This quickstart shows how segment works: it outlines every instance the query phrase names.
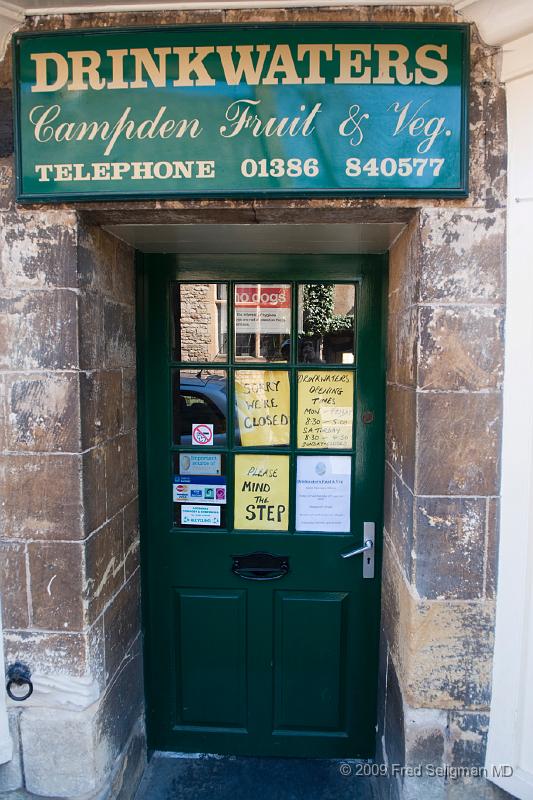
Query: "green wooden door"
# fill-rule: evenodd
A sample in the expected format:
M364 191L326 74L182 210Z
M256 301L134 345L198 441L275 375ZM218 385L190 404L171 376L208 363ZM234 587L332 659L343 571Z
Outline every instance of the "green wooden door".
M139 267L140 435L146 686L150 745L153 749L236 754L328 757L371 757L374 753L380 588L384 414L383 289L386 264L384 257L239 256L228 257L147 256ZM363 578L365 554L344 560L340 554L363 544L363 522L376 523L375 578Z

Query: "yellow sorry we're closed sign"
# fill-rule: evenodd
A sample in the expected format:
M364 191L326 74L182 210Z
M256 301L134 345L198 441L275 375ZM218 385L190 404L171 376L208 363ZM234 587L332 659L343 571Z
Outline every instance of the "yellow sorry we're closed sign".
M288 372L276 370L238 370L235 374L235 394L241 444L245 446L265 446L288 445L290 438L290 390Z
M353 405L353 373L341 370L327 370L323 371L301 371L298 375L298 448L321 448L350 449L352 445Z
M288 530L289 508L289 456L281 455L251 454L236 454L235 459L235 494L234 529L282 531Z

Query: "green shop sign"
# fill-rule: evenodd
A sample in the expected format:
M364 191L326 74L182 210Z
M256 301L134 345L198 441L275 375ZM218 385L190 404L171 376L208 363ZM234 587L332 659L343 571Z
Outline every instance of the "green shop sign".
M467 192L467 135L468 27L459 25L368 25L233 26L81 31L20 35L15 38L16 131L19 201L43 201L192 196L222 196L393 195L464 196Z

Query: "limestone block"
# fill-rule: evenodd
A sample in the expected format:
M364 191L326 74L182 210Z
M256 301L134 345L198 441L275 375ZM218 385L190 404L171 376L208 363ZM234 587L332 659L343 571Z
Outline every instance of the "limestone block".
M126 367L122 369L122 400L123 404L122 413L122 428L123 432L129 431L137 426L137 380L136 369L133 367Z
M104 778L96 758L94 732L95 709L92 707L82 712L66 711L55 708L51 709L30 708L23 712L21 720L21 737L24 756L25 781L28 791L45 797L72 798L79 797L97 790L103 782Z
M39 212L27 211L7 212L0 214L0 286L16 289L76 288L76 248L77 244L76 217L75 212L53 209Z
M0 765L0 792L10 792L17 789L22 786L23 780L21 760L19 729L19 715L16 711L9 714L9 731L11 738L13 749L12 759L10 761Z
M12 451L77 452L80 448L81 436L79 418L79 383L77 374L51 372L30 375L10 374L5 379L7 419L5 419L7 448Z
M83 546L77 543L67 542L40 542L28 544L29 569L31 582L31 605L33 627L51 630L80 630L84 627L83 576Z
M135 499L125 507L123 513L124 527L123 527L125 563L125 576L127 580L140 565L140 541L138 500Z
M118 300L131 306L135 306L135 252L133 248L118 238L114 238L113 244L114 250L114 264L112 276L113 280L113 296Z
M386 444L388 459L396 472L400 475L407 486L411 488L414 486L415 466L415 438L416 396L413 390L397 386L389 386L387 394L386 429Z
M135 363L135 313L133 308L116 302L104 299L104 356L105 366L109 369L120 367L133 367Z
M484 209L426 208L420 210L420 230L422 250L422 262L420 272L420 300L425 303L443 301L447 303L478 302L500 303L504 301L505 291L505 213L500 210L489 213Z
M420 388L434 390L473 390L500 389L503 377L503 311L501 307L481 306L477 307L447 306L443 307L421 307L420 312L420 334L418 372L418 384Z
M419 495L497 495L499 486L501 414L501 394L433 393L417 393L418 415L418 448L416 490Z
M135 431L131 431L106 443L105 449L107 504L107 514L109 518L115 514L137 496L138 490L137 459L136 436Z
M419 275L421 259L421 244L420 223L418 213L412 212L410 221L405 230L391 248L389 255L389 314L395 314L410 307L417 302L419 295Z
M438 709L414 708L404 705L403 715L405 723L405 764L413 766L426 765L442 765L445 759L445 747L447 735L447 712Z
M104 446L93 448L85 453L82 458L83 490L83 525L85 532L89 533L102 525L107 518L106 493L105 454Z
M382 595L382 623L402 689L403 701L413 708L426 708L486 711L490 700L495 605L492 601L461 601L421 600L406 583L389 538L385 537L384 553L384 583Z
M487 547L487 557L485 583L485 593L488 598L494 598L496 593L498 568L499 529L500 517L500 502L499 498L488 498L488 505Z
M13 454L0 456L0 493L2 500L0 507L0 525L6 538L57 539L79 539L82 535L81 464L81 457L74 454Z
M29 631L4 631L5 663L10 663L18 660L28 664L34 674L49 675L58 675L68 677L74 676L80 678L86 677L89 672L89 641L87 635L77 632L73 633L65 632L56 633Z
M104 363L104 296L97 290L81 290L78 296L79 320L79 367L83 370L101 369Z
M487 503L486 499L423 497L417 499L416 518L415 569L415 585L420 597L436 599L472 599L482 597L484 586L484 562Z
M108 686L100 704L96 720L97 739L106 742L106 748L110 757L115 760L125 748L136 722L142 713L144 706L144 696L142 650L140 634L139 634L127 652L119 669Z
M14 158L12 156L8 157L0 158L0 209L7 210L13 207L15 199L15 181Z
M123 404L122 399L122 376L120 370L97 370L89 372L80 372L80 400L82 447L85 450L119 434L122 427Z
M114 244L114 237L107 233L99 226L81 226L79 233L77 264L78 278L80 288L94 290L105 293L111 293L113 286L113 268L115 259Z
M112 679L125 657L128 651L139 634L140 626L140 574L139 569L129 580L106 609L104 613L104 627L106 631L113 631L113 636L106 636L105 643L105 663L107 680Z
M450 762L453 766L464 767L484 767L489 721L489 715L481 713L474 713L450 712L449 716L450 754Z
M402 568L410 580L412 568L413 524L413 516L414 498L412 492L398 476L395 472L392 479L391 519L389 532Z
M13 542L0 542L0 595L3 599L2 607L3 627L13 629L29 627L26 573L26 557L24 544Z
M72 291L59 289L50 291L37 290L29 292L23 291L0 298L0 368L12 370L63 369L71 369L76 367L78 362L76 294Z
M123 515L119 514L96 531L87 541L85 555L85 589L84 593L88 604L88 623L92 623L124 582Z

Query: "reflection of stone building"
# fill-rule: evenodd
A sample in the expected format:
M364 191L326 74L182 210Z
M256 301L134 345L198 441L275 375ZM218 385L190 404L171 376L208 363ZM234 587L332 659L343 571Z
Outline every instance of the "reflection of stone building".
M221 286L216 284L191 284L181 284L179 307L181 314L181 359L185 361L205 361L215 358L224 349L225 335L225 318L226 304L220 293Z

